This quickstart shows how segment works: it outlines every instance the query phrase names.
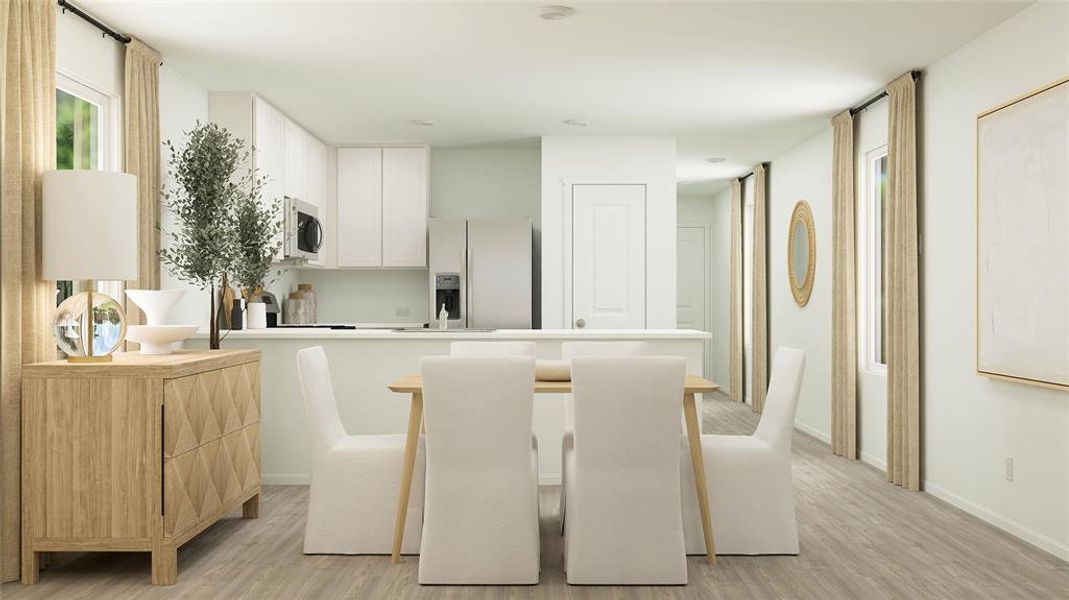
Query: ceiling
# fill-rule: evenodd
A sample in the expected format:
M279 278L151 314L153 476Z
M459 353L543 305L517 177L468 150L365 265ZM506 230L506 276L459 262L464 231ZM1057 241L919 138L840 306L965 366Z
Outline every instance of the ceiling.
M535 146L542 135L674 135L679 137L679 175L681 194L711 193L758 161L770 160L826 126L832 114L862 100L904 71L928 65L1027 6L1028 2L758 2L639 3L573 2L574 16L551 22L538 17L541 5L523 2L470 3L226 2L80 0L77 4L119 30L139 37L162 52L167 64L211 90L256 91L327 143L419 142L440 146ZM567 119L589 120L584 128L563 123ZM419 118L437 122L432 128L411 123ZM718 165L705 162L712 156L727 159Z

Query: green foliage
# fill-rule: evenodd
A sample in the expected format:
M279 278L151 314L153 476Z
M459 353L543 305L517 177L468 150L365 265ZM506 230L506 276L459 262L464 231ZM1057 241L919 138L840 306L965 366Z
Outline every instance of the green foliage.
M281 211L277 200L266 206L260 202L264 179L249 167L250 154L241 140L219 125L198 123L188 134L188 143L178 150L170 140L164 143L170 153L169 172L175 188L162 195L167 207L177 218L178 226L171 234L171 245L160 252L161 260L176 277L205 289L219 285L224 273L230 272L242 287L253 289L264 286L273 257L280 251Z

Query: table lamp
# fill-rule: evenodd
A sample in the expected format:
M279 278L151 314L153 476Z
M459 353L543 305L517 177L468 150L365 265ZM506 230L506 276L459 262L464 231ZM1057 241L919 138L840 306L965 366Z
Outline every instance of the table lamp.
M120 304L109 296L93 292L93 280L135 280L138 274L137 180L133 175L107 171L83 170L45 171L42 184L42 278L46 280L84 280L86 292L70 297L57 307L52 321L57 344L67 355L70 362L108 362L125 337L125 315Z

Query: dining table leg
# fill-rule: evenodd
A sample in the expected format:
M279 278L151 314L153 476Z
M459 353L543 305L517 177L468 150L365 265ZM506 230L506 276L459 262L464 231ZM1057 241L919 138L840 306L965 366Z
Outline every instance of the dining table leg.
M706 481L700 429L696 406L695 393L684 393L683 407L689 446L696 487L697 498L707 553L707 563L716 565L716 555L712 529Z
M391 562L396 563L400 562L400 556L407 515L408 506L417 450L423 418L423 400L422 393L417 392L412 394L402 466L402 475L398 498Z

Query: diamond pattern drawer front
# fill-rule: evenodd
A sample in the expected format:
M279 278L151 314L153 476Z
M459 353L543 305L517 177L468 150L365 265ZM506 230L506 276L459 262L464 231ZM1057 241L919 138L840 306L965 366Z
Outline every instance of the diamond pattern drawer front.
M259 421L259 362L240 365L218 370L167 380L165 386L165 419L164 454L168 457L176 456L250 424Z
M165 460L164 536L172 537L206 520L213 520L238 501L243 499L260 486L259 427L254 425L236 431L177 456Z

